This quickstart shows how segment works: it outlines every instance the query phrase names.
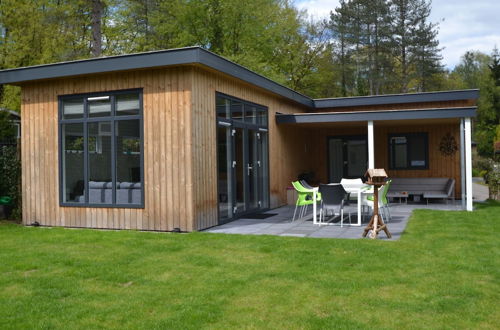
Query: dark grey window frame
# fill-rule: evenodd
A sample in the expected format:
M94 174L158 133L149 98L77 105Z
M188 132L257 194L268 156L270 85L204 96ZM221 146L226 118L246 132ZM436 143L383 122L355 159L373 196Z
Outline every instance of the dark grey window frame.
M326 139L326 144L327 166L327 171L328 182L332 184L333 180L330 175L331 171L331 163L330 161L332 157L330 154L330 150L329 145L331 139L341 139L344 143L348 140L352 140L365 141L367 146L366 153L366 157L368 160L368 139L367 135L329 135ZM348 156L347 151L344 144L342 152L343 154L343 159L346 160ZM355 178L359 178L359 176L352 177L346 175L342 177L351 179ZM347 172L347 164L344 163L343 168L343 172Z
M63 207L121 208L141 209L145 208L144 156L144 139L143 116L143 88L130 89L102 92L77 94L63 95L58 95L58 126L59 162L58 166L59 172L59 205ZM116 139L115 132L115 123L124 120L139 120L140 132L140 146L141 150L140 161L141 197L141 204L116 204L116 156L115 143ZM111 148L112 158L111 156L112 190L112 203L102 204L89 203L88 182L89 173L88 162L88 123L105 121L111 123L111 133L112 139ZM62 139L63 139L62 130L63 124L75 124L78 123L83 123L84 151L84 191L85 203L68 202L64 202L63 190L63 184ZM116 95L138 93L139 97L139 115L115 115L116 109ZM88 112L87 99L90 97L98 97L101 96L110 96L111 112L110 116L96 117L89 117ZM83 98L84 113L82 118L74 119L63 119L63 102L66 100Z
M270 210L271 200L270 187L271 183L270 176L270 150L269 146L270 142L269 133L269 108L266 106L242 99L220 92L215 92L215 101L219 97L233 101L252 106L265 110L267 116L266 125L250 123L244 121L244 110L243 113L243 119L239 120L230 118L219 118L217 112L215 114L215 134L217 138L216 142L216 146L218 146L217 128L221 126L231 128L236 127L260 131L268 134L267 149L266 157L268 162L267 171L267 192L268 190L267 203L268 207L260 209L258 212L264 212ZM219 161L218 148L216 148L217 152L216 158L217 174L217 213L218 225L228 223L243 217L256 212L254 210L237 214L238 215L233 214L233 217L225 219L221 222L219 203L219 171L218 173L219 165ZM234 172L231 175L233 182L233 189L234 189L236 177ZM231 146L233 156L234 158L235 150L235 145ZM245 146L245 154L247 146Z
M394 133L388 134L388 162L390 170L429 170L429 140L427 132L412 132L410 133ZM390 157L394 152L394 147L391 143L391 137L405 137L407 140L407 152L406 167L394 167L394 160ZM425 166L412 166L410 158L410 149L412 148L411 137L419 136L424 137L425 145Z

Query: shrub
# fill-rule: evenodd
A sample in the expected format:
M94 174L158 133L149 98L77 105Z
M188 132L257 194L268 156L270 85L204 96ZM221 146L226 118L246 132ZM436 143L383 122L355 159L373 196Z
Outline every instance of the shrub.
M496 163L492 161L491 162L491 167L486 176L488 181L489 193L490 200L491 199L496 200L500 200L500 163Z
M491 164L491 160L487 158L485 158L478 156L473 159L473 176L482 177L484 178L487 183L487 178L486 174L490 171L492 165Z
M12 198L12 205L13 211L10 217L16 220L20 220L21 216L21 193L20 189L21 169L21 164L18 156L17 145L15 144L0 144L0 196L8 196Z

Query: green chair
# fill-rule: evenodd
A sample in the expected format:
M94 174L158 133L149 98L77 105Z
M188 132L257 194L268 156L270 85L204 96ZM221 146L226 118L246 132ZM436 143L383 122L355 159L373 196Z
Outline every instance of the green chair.
M307 211L307 206L317 202L321 201L321 196L317 192L316 201L313 200L313 189L308 189L302 186L299 181L293 181L292 184L298 195L292 221L292 223L295 219L297 209L300 205L301 208L299 217L303 217Z
M384 213L383 218L387 223L391 220L391 216L390 212L389 203L387 198L387 194L391 184L392 180L388 180L385 185L380 188L379 191L379 206L380 210ZM374 197L374 195L367 196L366 201L367 205L373 208Z

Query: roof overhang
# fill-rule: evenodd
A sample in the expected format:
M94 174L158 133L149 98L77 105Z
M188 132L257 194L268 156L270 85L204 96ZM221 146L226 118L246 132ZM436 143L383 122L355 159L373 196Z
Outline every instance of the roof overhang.
M419 103L443 101L474 100L478 98L479 93L478 89L470 90L448 91L356 97L333 98L323 99L312 99L246 68L200 47L181 48L132 54L88 59L4 70L0 70L0 84L21 84L26 82L112 72L146 69L162 67L186 65L201 65L251 84L307 107L312 110L327 108L365 106L383 105L407 103Z
M479 89L470 89L468 90L440 91L436 92L411 93L405 94L374 95L374 96L346 97L338 98L316 99L314 101L314 105L316 109L325 108L338 108L343 107L366 106L382 105L411 103L434 102L448 101L467 100L476 100L479 96Z
M183 48L116 56L104 57L82 60L4 70L0 71L0 84L20 84L25 82L48 79L60 78L92 74L144 69L160 67L196 64L200 64L262 88L311 108L315 105L313 100L306 96L273 81L248 69L202 48L198 47Z
M287 114L276 113L276 123L281 124L298 124L321 123L351 122L368 121L410 120L413 119L435 119L454 118L475 117L477 107L465 107L461 108L448 108L426 109L404 110L359 111L353 112L335 112L313 113Z

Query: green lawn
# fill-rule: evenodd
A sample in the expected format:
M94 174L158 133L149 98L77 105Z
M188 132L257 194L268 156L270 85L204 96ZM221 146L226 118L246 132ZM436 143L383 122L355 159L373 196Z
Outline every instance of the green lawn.
M400 241L353 240L211 234L205 233L177 234L38 228L31 228L5 223L0 223L0 328L177 328L181 329L216 328L283 328L287 329L310 328L498 328L500 321L500 204L477 205L477 212L416 211L410 221L405 233Z

